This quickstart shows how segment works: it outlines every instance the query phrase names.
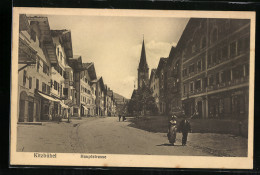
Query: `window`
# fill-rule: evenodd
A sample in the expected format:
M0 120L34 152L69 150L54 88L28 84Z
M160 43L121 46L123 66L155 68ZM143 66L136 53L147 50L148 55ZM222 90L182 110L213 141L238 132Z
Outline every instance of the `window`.
M26 84L26 80L27 76L26 78L27 74L27 72L28 71L24 70L23 75L23 86L27 85Z
M39 90L39 79L36 79L36 89Z
M54 81L54 89L57 90L57 83L58 82Z
M63 58L62 52L60 52L60 58L62 62L62 56Z
M50 94L50 87L51 86L47 85L47 94Z
M49 70L49 68L44 62L43 64L43 73L48 74Z
M238 40L237 47L237 51L238 53L242 53L249 50L250 42L249 41L249 37L248 36L246 37L241 38Z
M201 79L200 79L196 81L195 88L197 89L201 89Z
M189 73L193 73L194 71L194 64L191 64L189 67Z
M235 41L231 43L230 46L230 57L236 56L237 54L237 41Z
M60 86L58 82L57 84L57 89L58 93L60 89Z
M229 47L225 46L221 48L221 59L226 59L228 56L228 48Z
M219 74L219 83L225 82L225 79L224 74L225 73L221 72Z
M32 87L32 77L29 77L29 89L33 88Z
M201 42L201 49L205 48L206 46L206 37L204 37L206 36L202 37Z
M205 89L208 85L208 78L206 77L204 77L204 87Z
M208 57L208 67L210 67L211 63L211 54L209 54Z
M40 62L37 58L36 68L37 66L37 72L39 72Z
M202 70L202 66L201 61L200 59L197 63L197 67L198 71L201 71Z
M208 81L208 85L211 86L213 85L214 80L212 74L210 77L209 75Z
M183 71L183 76L187 76L187 69L186 67Z
M232 70L233 76L234 79L238 79L242 77L243 77L243 66L241 65L236 67Z
M219 73L216 73L216 84L219 84L221 82L219 81L220 79Z
M62 87L62 84L60 89L62 95L63 90L63 86Z
M42 84L42 92L46 92L46 85L43 81Z
M226 70L224 73L224 77L226 82L231 81L231 70Z
M190 92L193 92L194 88L194 83L192 81L190 84Z

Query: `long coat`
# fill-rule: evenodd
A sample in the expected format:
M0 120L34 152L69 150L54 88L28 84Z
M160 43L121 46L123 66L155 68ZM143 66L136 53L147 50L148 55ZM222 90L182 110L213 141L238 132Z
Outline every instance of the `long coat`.
M180 132L185 133L191 132L191 126L189 121L185 119L181 121L178 129Z

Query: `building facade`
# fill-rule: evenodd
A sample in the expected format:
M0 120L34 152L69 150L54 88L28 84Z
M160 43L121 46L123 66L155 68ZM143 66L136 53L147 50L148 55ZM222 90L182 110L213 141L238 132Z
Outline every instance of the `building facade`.
M196 116L202 118L240 118L247 117L248 113L249 83L249 63L250 41L250 21L242 19L190 19L183 33L183 42L179 44L185 45L182 51L182 81L183 85L182 90L182 101L185 114L189 116Z
M55 53L55 49L49 28L49 24L46 17L29 17L25 15L20 15L19 32L19 56L18 87L19 94L18 101L18 109L19 113L18 120L20 122L36 122L42 120L49 119L49 107L51 102L59 100L50 97L51 77L51 65L57 63L57 58Z
M103 79L104 78L100 77L94 80L92 80L93 88L94 90L95 88L95 94L96 98L95 102L96 106L96 115L100 116L104 116L105 115L104 106L105 102L104 104L104 92L105 88L104 84Z
M159 78L157 74L157 70L156 69L152 69L151 71L150 80L150 88L152 92L152 96L154 97L158 110L160 108L159 99L160 94L159 91L160 93L159 86Z
M167 100L167 64L168 58L160 58L160 60L157 69L157 73L156 71L159 81L159 110L159 114L166 114L167 106L166 104Z
M80 94L81 108L81 112L82 116L94 116L95 114L95 110L96 110L95 106L94 89L92 85L92 80L96 79L96 75L93 63L83 63L83 69L80 74L81 74L80 83Z
M182 49L180 49L180 45L182 44L179 44L176 48L172 47L170 52L167 67L167 98L168 114L174 114L179 115L183 113L182 104L182 96L181 81L182 83L181 76L181 62L182 64L181 57ZM180 39L179 43L183 42Z

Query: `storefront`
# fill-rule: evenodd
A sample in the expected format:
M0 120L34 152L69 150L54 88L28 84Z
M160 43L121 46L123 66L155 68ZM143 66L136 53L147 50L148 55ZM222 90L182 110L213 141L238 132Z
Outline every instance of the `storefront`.
M31 96L32 93L28 93L25 91L21 91L19 101L19 111L18 122L36 122L40 120L39 117L39 113L40 99L36 96Z
M214 94L215 95L210 95L208 96L209 102L209 117L212 118L244 118L248 117L248 105L249 101L248 99L249 95L248 88L243 88L245 89L240 89L232 90L227 92Z

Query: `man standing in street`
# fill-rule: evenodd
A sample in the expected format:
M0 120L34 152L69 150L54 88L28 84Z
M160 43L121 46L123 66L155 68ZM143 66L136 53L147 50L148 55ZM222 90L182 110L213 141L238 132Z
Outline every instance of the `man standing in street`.
M191 132L191 127L190 123L187 119L183 119L180 124L179 128L179 132L182 132L182 146L186 146L187 138L188 136L188 132Z

